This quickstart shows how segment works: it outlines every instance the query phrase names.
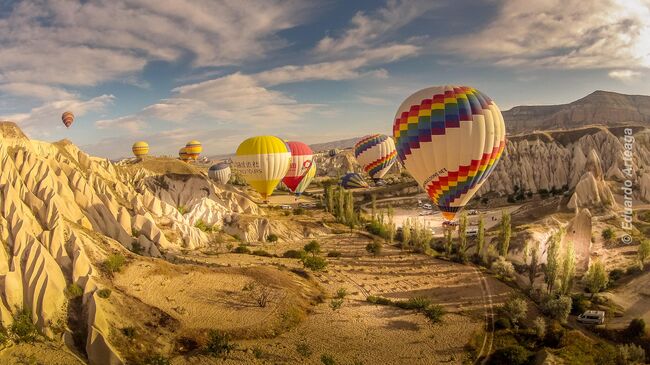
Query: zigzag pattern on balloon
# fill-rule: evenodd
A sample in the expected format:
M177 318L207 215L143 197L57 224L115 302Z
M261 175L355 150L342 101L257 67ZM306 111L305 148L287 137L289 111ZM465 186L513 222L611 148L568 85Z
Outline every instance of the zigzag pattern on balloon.
M393 151L388 155L384 157L377 160L371 164L364 167L364 169L368 174L372 176L377 173L388 165L392 165L395 161L397 157L397 151Z
M376 145L386 140L388 137L384 135L378 134L374 134L365 137L360 140L356 143L355 150L355 157L358 157L362 153L367 150Z

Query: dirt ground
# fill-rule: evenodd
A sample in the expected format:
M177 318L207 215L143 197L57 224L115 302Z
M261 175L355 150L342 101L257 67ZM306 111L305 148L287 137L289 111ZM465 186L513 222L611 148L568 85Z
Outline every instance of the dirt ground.
M83 361L66 349L64 344L52 342L38 342L33 344L24 344L13 345L0 351L0 364L13 365L81 365L86 363Z

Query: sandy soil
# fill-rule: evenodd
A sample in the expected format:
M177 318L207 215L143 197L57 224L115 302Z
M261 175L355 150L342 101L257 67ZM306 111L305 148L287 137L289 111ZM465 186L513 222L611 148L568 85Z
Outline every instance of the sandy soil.
M607 325L614 328L622 328L627 326L632 319L637 318L643 318L646 323L650 323L650 271L645 273L634 279L628 283L606 294L605 295L616 304L622 306L624 310L624 316L608 319Z
M327 271L312 275L330 298L340 288L345 288L348 293L342 308L335 312L329 307L330 299L315 307L307 319L296 328L271 339L238 342L241 351L237 351L229 362L238 363L319 363L320 354L330 354L340 363L351 363L357 359L366 364L389 363L429 364L440 363L461 364L468 357L463 347L475 336L481 337L485 327L484 317L487 298L482 295L480 279L474 268L421 255L407 253L391 246L385 246L381 256L369 256L364 247L370 239L356 234L348 234L319 239L324 252L337 251L343 253L341 258L329 258ZM369 294L396 299L424 297L444 306L448 312L441 324L430 324L423 315L411 311L374 305L364 301ZM247 267L273 264L290 268L302 267L297 259L265 258L248 255L228 254L213 256L201 256L194 253L188 259L216 265L228 265L232 267ZM493 279L488 278L495 305L505 301L510 292L510 288ZM174 359L174 364L188 364L210 363L208 359L201 357ZM302 358L296 350L297 343L305 342L314 354L308 359ZM267 251L280 253L289 248L299 248L304 242L283 246L274 251L270 244L264 246ZM254 352L262 358L257 359Z
M68 351L63 344L52 342L38 342L34 344L22 344L14 345L0 351L0 364L13 365L13 364L20 365L28 364L39 365L81 365L86 363Z

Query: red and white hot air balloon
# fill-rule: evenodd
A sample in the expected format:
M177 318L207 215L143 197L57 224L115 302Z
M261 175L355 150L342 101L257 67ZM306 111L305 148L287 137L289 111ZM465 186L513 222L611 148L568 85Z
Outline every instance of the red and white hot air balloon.
M294 142L285 142L291 151L291 160L288 172L282 180L285 185L289 188L291 192L295 193L298 186L310 169L313 162L313 152L309 146L301 142L292 141Z
M65 111L62 115L62 121L64 125L65 125L68 129L73 122L74 122L74 118L75 118L73 113L69 111Z

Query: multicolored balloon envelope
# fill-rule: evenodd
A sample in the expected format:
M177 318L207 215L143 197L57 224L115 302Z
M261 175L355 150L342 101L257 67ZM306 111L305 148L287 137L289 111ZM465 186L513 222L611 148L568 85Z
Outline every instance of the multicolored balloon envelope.
M291 153L286 143L282 140L273 136L260 136L247 139L240 144L233 159L233 166L243 177L250 186L259 193L266 202L269 197L288 171L291 159Z
M147 155L149 151L149 146L147 142L142 141L138 141L133 144L132 149L133 154L137 157L140 158Z
M355 145L354 153L358 162L374 181L378 181L388 172L397 159L397 153L393 139L383 134L374 134L362 137Z
M341 186L346 189L363 188L368 188L369 186L362 176L357 173L348 173L342 177L340 183Z
M209 168L208 172L208 176L213 180L221 184L226 184L230 180L231 172L230 165L226 163L222 162L214 165Z
M315 161L314 163L313 161L308 171L300 182L296 188L294 192L297 196L301 195L305 191L312 181L316 175L316 173L317 169Z
M504 120L498 107L489 97L474 88L465 86L438 86L421 90L408 97L397 110L393 127L393 135L395 139L398 156L407 170L424 189L439 208L446 219L451 220L468 202L489 176L501 156L506 144Z
M291 152L291 160L289 168L286 175L282 181L290 191L295 193L297 187L309 170L313 162L313 152L309 146L301 142L289 141L291 142L286 142Z
M62 114L62 121L66 128L69 128L72 123L74 122L74 118L75 118L73 113L69 111L67 111Z
M188 161L190 158L186 150L186 147L182 147L179 151L179 158L183 161Z
M195 140L194 140L187 142L187 143L185 147L188 158L193 160L197 160L199 156L202 151L202 146L200 142Z

